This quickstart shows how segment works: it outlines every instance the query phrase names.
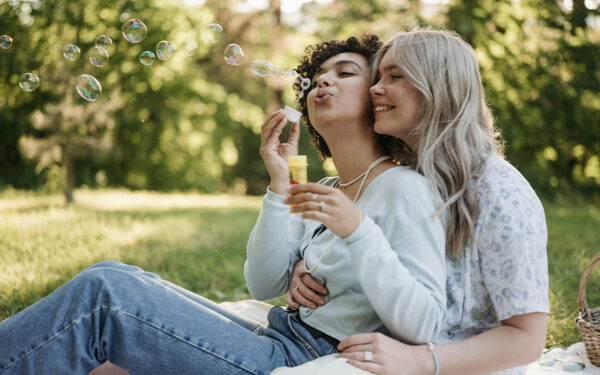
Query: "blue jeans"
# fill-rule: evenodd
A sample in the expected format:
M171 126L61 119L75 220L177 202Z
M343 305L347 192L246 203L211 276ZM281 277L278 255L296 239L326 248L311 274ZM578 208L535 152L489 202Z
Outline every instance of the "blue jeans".
M108 360L133 374L178 374L267 374L279 366L296 366L321 356L336 352L336 348L323 338L316 339L280 307L274 307L268 314L269 325L265 327L223 310L215 303L161 279L156 275L122 263L111 261L97 264L84 271L47 297L0 323L0 374L86 374Z

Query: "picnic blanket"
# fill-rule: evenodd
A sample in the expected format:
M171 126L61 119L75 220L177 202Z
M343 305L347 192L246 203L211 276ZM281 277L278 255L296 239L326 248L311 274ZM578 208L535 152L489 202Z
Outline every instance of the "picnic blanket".
M600 375L600 368L591 364L586 356L583 341L567 347L558 347L546 349L539 360L530 364L527 371L527 375L571 374L575 373L585 375ZM276 368L270 375L370 375L372 374L348 364L346 360L335 355L328 355L293 368L285 367ZM272 306L263 302L252 300L244 300L236 302L224 302L220 304L223 308L242 315L261 324L267 324L267 314ZM107 362L90 373L90 375L128 375L127 372Z

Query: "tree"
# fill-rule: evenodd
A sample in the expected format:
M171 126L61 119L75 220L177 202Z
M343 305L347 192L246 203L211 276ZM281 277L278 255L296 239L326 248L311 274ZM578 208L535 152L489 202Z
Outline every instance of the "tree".
M600 85L598 71L600 31L595 21L599 11L585 8L583 0L574 1L572 10L562 8L559 3L534 0L522 1L470 1L456 2L449 12L449 25L474 46L479 60L489 103L493 109L497 124L507 142L506 155L524 174L537 190L548 196L577 190L599 196L600 180Z

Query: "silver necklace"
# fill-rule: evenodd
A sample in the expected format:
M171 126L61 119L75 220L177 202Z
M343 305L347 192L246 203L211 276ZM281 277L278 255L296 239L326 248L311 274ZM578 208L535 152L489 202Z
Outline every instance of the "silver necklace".
M346 187L351 185L353 184L370 172L370 170L383 161L389 159L391 159L391 156L383 156L375 161L361 174L354 179L346 183L342 183L340 177L338 180L338 185L342 187Z
M307 265L306 260L306 255L312 244L314 236L310 239L308 246L306 246L303 257L304 261L304 269L305 273L312 273L322 261L322 260L328 253L333 247L333 243L334 243L338 236L334 234L330 242L319 258L315 265L313 265L310 269ZM391 159L391 156L384 156L371 163L365 172L354 181L348 184L355 182L362 176L362 180L358 190L353 200L353 203L356 204L356 203L368 176L371 170L373 169L382 162L386 160ZM340 186L344 186L339 182L338 178L338 183Z

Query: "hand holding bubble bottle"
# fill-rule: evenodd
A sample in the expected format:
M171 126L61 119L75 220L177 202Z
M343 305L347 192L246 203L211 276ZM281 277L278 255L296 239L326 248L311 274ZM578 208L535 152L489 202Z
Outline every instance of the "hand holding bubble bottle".
M311 80L309 78L299 77L300 81L300 86L302 90L298 95L298 98L294 108L292 108L286 105L284 109L284 112L288 120L293 123L298 123L302 114L296 109L300 101L304 96L305 91L309 89L311 84Z

